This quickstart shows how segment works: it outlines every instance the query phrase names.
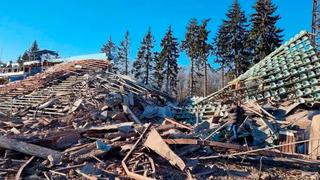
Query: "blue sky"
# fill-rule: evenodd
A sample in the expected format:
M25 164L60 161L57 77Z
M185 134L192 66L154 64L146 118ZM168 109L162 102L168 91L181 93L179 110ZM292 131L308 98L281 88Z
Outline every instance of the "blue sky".
M207 18L211 19L208 27L211 31L210 38L211 41L226 12L233 0L118 0L48 0L44 1L32 0L1 0L0 7L0 60L14 60L28 48L29 48L34 39L38 41L40 48L50 49L59 51L60 55L64 57L99 52L102 45L110 35L116 43L119 43L122 39L126 30L129 30L131 37L131 47L130 58L134 58L141 41L149 26L156 40L156 46L155 51L159 49L159 42L164 35L169 25L173 27L174 34L179 40L183 39L186 25L190 19L194 17L200 20ZM278 24L280 28L284 29L285 41L304 29L310 31L311 27L311 20L312 0L272 0L279 7L277 12L282 17ZM247 16L254 11L252 8L256 0L239 0L243 10L246 11ZM183 65L188 65L188 60L183 54L178 61ZM210 60L212 63L212 56Z

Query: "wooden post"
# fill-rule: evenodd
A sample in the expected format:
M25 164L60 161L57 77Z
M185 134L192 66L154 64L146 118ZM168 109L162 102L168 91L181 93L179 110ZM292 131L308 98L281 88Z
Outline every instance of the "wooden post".
M4 136L0 136L0 147L3 148L12 150L26 154L41 158L48 159L51 161L55 164L60 162L62 158L62 153L59 152L54 150L36 145L28 143L14 139L9 138Z
M320 115L316 115L314 116L313 116L310 128L310 137L311 141L309 143L309 154L311 159L317 159L318 156L320 156L320 151L319 147L320 145L319 141L320 135Z

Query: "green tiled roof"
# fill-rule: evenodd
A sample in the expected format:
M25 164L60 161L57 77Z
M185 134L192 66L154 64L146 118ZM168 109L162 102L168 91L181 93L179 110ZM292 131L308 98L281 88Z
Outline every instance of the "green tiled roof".
M314 47L312 46L309 32L303 31L278 48L258 63L253 66L249 70L232 81L222 90L218 93L214 93L205 98L202 102L221 100L223 98L231 100L252 100L262 102L268 99L276 101L290 99L305 101L316 101L320 100L320 88L319 84L320 70L320 63L319 56Z
M230 102L239 101L244 102L250 100L262 104L269 100L276 102L291 100L303 102L313 102L320 101L320 59L316 49L312 46L309 33L305 31L302 31L278 48L258 63L251 67L249 70L232 81L225 87L218 91L210 95L183 108L177 114L177 119L183 119L193 124L198 116L200 121L203 120L210 119L210 117L218 115L222 116L226 115L226 109Z

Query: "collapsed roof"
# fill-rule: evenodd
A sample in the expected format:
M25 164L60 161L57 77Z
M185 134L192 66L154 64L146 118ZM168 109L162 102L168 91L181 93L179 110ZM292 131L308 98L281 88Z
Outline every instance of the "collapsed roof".
M318 53L311 42L311 34L305 31L301 32L282 45L273 52L263 59L237 78L227 84L228 85L218 91L211 94L204 98L195 99L192 104L190 104L184 108L177 114L176 118L186 120L191 123L197 122L197 119L204 120L209 120L214 116L227 116L227 110L234 102L243 103L249 101L255 102L261 105L271 101L274 104L280 105L282 102L289 101L304 103L314 103L320 101L320 61Z
M217 92L213 93L197 103L202 103L210 101L229 100L242 100L240 101L251 100L261 103L268 101L266 100L279 101L277 102L293 99L303 102L312 102L320 100L320 89L319 85L320 69L320 62L319 55L314 47L311 43L311 36L307 31L302 31L287 42L282 45L258 63L253 66L249 70L232 81L228 85Z

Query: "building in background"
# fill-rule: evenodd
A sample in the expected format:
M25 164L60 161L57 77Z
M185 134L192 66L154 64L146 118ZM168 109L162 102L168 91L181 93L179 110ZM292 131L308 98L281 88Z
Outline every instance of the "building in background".
M7 64L2 66L2 68L0 65L0 84L5 84L3 83L11 82L24 79L25 78L36 74L46 70L47 68L63 62L67 62L81 60L88 60L92 59L99 60L108 60L108 58L105 53L99 53L82 55L62 58L60 58L58 52L49 50L40 50L34 53L34 57L30 57L31 60L19 64L17 63L13 63L11 62Z
M47 68L61 62L54 61L54 60L59 58L59 55L57 51L48 50L46 49L42 49L44 50L40 50L33 53L33 57L30 57L30 60L25 62L20 63L14 63L11 61L6 64L2 65L0 68L0 84L8 82L11 82L24 79L25 78L33 75L43 71Z

